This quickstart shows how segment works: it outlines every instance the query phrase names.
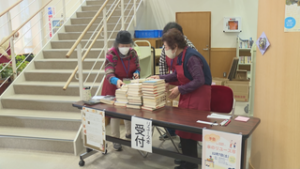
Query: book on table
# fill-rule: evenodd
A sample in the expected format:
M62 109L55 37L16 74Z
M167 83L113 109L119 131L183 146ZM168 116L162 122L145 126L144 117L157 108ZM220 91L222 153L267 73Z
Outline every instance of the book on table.
M116 101L115 101L114 105L117 106L121 106L126 107L127 103L128 102Z
M165 103L162 103L162 104L155 106L147 106L149 105L145 106L147 105L142 106L142 109L147 110L153 111L161 108L165 107Z
M99 101L102 103L113 105L115 101L115 97L114 96L110 96L109 95L105 96L95 96L91 99Z
M137 109L141 109L141 105L139 105L127 104L126 107L129 108Z

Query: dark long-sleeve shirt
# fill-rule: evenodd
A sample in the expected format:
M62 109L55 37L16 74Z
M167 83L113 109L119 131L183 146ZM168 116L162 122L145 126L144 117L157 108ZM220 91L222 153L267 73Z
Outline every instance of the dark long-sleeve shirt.
M203 69L203 64L201 60L201 59L196 56L191 56L187 63L188 70L189 72L192 76L193 80L188 83L184 85L179 86L179 92L184 95L189 93L192 92L200 87L205 84L205 79ZM166 83L179 81L178 80L177 77L177 72L175 71L174 73L166 75L160 75L160 78L165 80ZM179 57L183 54L181 53L178 57Z

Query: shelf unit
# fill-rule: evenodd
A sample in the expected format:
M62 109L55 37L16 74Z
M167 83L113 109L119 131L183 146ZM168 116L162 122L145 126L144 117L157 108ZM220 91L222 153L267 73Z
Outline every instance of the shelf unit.
M249 63L241 63L241 56L246 56L251 57L251 61L252 61L251 52L252 48L249 48L249 44L248 41L250 40L246 40L242 39L238 36L237 37L237 42L236 46L237 48L236 53L236 57L240 59L239 60L238 69L247 70L248 78L252 77L251 76L252 63L251 62ZM246 48L241 48L241 47L245 47ZM252 46L253 48L253 45Z
M240 59L240 56L250 56L251 58L251 62L249 63L240 63L240 61L239 62L238 69L243 70L247 70L247 76L249 80L250 78L249 91L249 103L245 108L246 113L249 113L249 115L253 115L254 105L254 101L255 83L255 73L256 55L256 46L253 39L253 44L251 48L245 47L247 48L240 48L241 44L239 43L250 41L248 40L241 39L238 35L237 40L237 44L236 57L238 57Z

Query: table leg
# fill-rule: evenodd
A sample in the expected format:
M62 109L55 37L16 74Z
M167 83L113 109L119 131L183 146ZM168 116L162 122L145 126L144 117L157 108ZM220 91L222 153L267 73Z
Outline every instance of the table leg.
M178 148L174 142L174 141L171 137L170 133L169 132L166 128L164 128L167 135L170 139L177 152L180 153L180 152Z
M242 139L242 145L241 160L241 169L246 169L246 165L248 164L246 164L247 158L247 140L249 139Z

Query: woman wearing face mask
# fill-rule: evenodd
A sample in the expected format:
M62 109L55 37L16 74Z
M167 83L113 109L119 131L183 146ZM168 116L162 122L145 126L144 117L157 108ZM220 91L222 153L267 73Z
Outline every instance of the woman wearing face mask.
M139 60L137 54L137 52L133 49L131 47L133 43L131 35L128 31L120 31L117 35L114 43L114 47L111 48L106 55L105 67L105 71L106 77L103 84L102 91L102 95L106 96L107 95L115 96L115 92L117 88L120 88L123 84L123 78L133 78L138 79L140 74L140 69ZM120 136L120 119L111 118L111 132L112 130L111 136L119 138ZM129 139L131 138L131 125L130 121L124 120L126 131L125 137ZM114 149L121 151L123 147L118 143L114 143Z
M183 36L180 31L175 29L171 29L164 34L162 39L164 43L166 55L171 59L176 59L175 70L172 74L156 76L152 76L152 78L159 79L165 79L165 83L174 82L178 81L180 85L170 90L171 92L170 97L171 99L176 98L180 93L179 107L183 108L201 110L206 111L210 111L211 90L211 86L212 79L210 69L204 57L200 53L193 49L187 46ZM181 131L176 130L176 134L181 137L180 138L182 149L183 154L194 157L198 157L197 148L197 141L202 141L202 135ZM180 166L175 167L175 169L194 169L198 168L198 165L193 163L180 161Z

